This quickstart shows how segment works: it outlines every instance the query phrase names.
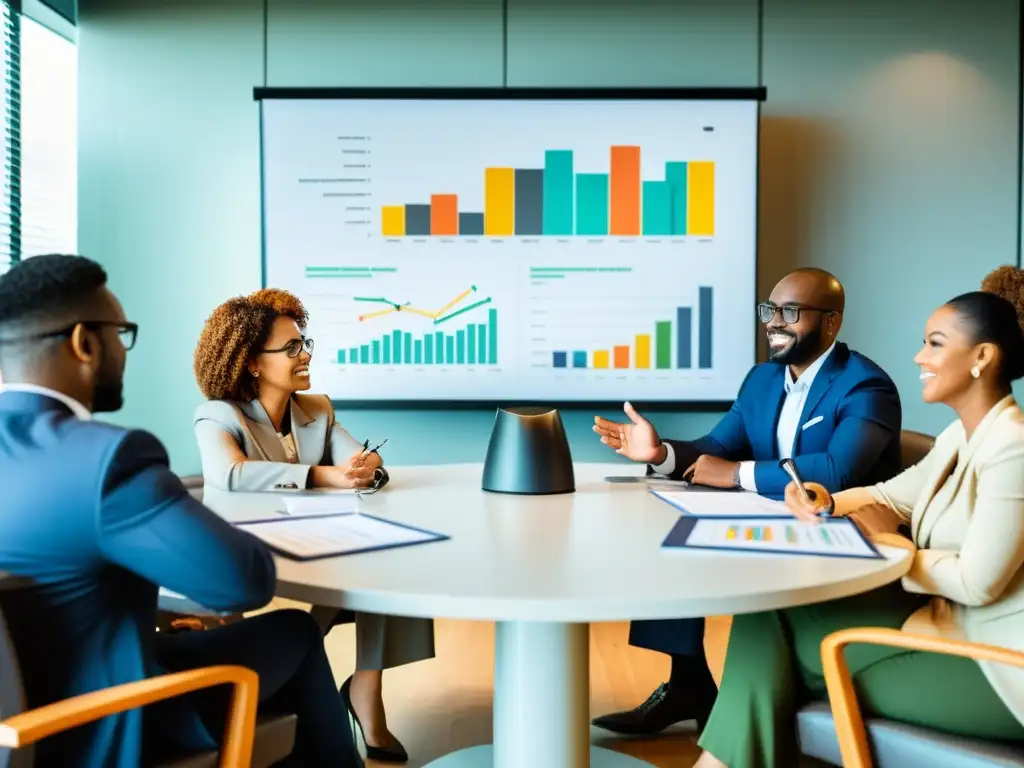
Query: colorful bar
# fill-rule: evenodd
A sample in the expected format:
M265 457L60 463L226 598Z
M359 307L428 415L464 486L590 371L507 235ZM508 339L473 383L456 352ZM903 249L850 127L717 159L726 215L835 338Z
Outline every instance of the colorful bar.
M466 327L467 339L467 363L472 365L477 363L477 358L476 354L477 350L476 328L476 324L471 324Z
M637 334L635 340L635 360L637 369L649 369L651 366L651 354L652 338L650 334Z
M357 347L349 348L348 354L350 363L359 363L359 350Z
M481 212L460 212L458 220L459 228L459 232L461 236L484 236L484 214Z
M608 216L609 174L587 174L581 173L576 176L577 207L576 212L576 231L577 235L598 236L606 236L608 232Z
M391 345L392 337L388 335L383 337L383 364L388 365L392 364Z
M432 236L454 236L459 234L459 228L458 199L456 194L432 194L430 207L431 215L430 225Z
M488 314L488 334L489 350L488 361L490 365L498 365L498 341L497 318L497 310L493 309L489 309Z
M431 212L429 204L405 204L405 225L406 235L411 236L429 236L431 233Z
M715 191L714 162L689 162L688 197L688 234L702 236L709 236L714 235L714 197Z
M515 190L515 235L543 235L543 179L544 171L540 169L516 169L514 182Z
M677 311L676 369L687 369L692 367L691 343L692 325L692 309L680 307Z
M688 164L684 162L667 162L666 167L666 180L671 188L671 234L676 235L687 235L687 203L688 197L687 192Z
M361 345L360 350L360 362L363 364L370 364L371 361L370 356L370 345Z
M413 362L412 351L412 337L411 333L403 333L403 358L406 364L409 364Z
M510 236L514 234L514 204L515 172L514 168L486 168L485 173L485 194L484 215L485 235L490 236Z
M630 347L627 345L622 345L613 347L614 357L614 367L617 369L628 369L630 361Z
M573 235L573 177L574 159L572 150L546 150L545 155L545 166L543 174L543 235Z
M672 234L671 219L672 215L671 200L671 187L668 182L658 181L643 181L643 235L648 236L667 236Z
M641 230L640 209L641 182L640 171L640 146L613 146L611 150L610 171L610 234L620 236L638 236Z
M465 352L466 350L466 334L464 330L459 330L456 334L456 364L465 364L466 358Z
M605 369L609 368L609 352L606 350L593 351L593 367L596 369Z
M563 351L553 351L552 355L553 357L552 363L554 368L567 368L567 354Z
M337 362L340 364L346 364L346 350L338 350L337 357Z
M381 342L378 340L374 340L372 343L372 364L381 364Z
M587 351L573 351L573 368L587 368Z
M405 235L405 206L398 205L396 206L382 206L382 235L386 237L401 237Z
M439 364L443 364L446 359L444 353L444 333L439 331L434 333L435 342L436 362Z
M415 365L421 365L423 361L423 345L422 340L418 339L414 341L414 351L413 360Z
M712 335L713 301L712 287L700 287L699 292L699 368L709 370L712 366Z
M453 336L449 335L445 338L446 343L445 358L447 364L454 364L456 360L454 349L454 344L455 340Z
M424 364L433 364L434 360L434 338L432 334L426 334L422 340Z
M655 324L656 368L660 370L671 369L671 322L667 321L662 321Z
M484 324L477 324L477 360L478 364L488 364L487 326Z

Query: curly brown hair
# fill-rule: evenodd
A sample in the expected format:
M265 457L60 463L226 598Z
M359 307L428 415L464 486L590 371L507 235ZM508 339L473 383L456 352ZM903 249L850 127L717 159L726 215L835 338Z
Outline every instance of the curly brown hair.
M995 294L1007 300L1014 305L1024 331L1024 271L1017 267L1009 265L999 267L988 274L982 281L981 290L986 292Z
M194 353L194 373L200 391L205 398L250 401L257 397L256 381L246 366L258 349L263 349L276 317L284 316L293 319L304 333L308 320L308 314L298 298L285 290L268 288L228 300L216 308L205 323Z

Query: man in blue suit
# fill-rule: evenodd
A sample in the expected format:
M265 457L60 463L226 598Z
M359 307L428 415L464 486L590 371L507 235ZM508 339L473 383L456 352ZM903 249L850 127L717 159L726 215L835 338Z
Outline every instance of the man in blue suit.
M0 592L0 603L20 665L28 706L34 708L76 695L167 672L218 664L242 664L259 674L261 702L299 715L293 758L302 765L356 766L361 764L315 621L303 611L274 611L218 629L169 635L156 633L158 585L169 588L213 609L244 611L263 607L273 596L276 578L273 558L260 540L234 528L192 498L169 468L165 450L152 435L92 421L92 413L120 409L124 366L138 333L107 286L101 266L82 257L54 255L29 258L0 278L0 363L4 388L0 395L0 475L4 480L0 519L0 570L23 578L26 585ZM161 750L212 749L223 734L229 691L212 689L141 710L114 715L42 741L36 748L37 765L135 768Z
M900 401L894 383L876 364L836 340L844 314L845 292L836 277L822 270L807 268L790 273L773 289L769 301L758 305L758 317L765 324L771 361L754 367L748 374L731 409L708 435L693 441L660 440L653 426L628 403L623 407L630 422L616 423L597 417L594 429L620 455L649 464L649 470L698 485L724 489L742 489L781 499L789 478L778 464L781 458L792 458L804 480L820 483L833 493L849 487L870 484L890 478L899 471ZM703 650L704 619L633 622L629 643L672 655L671 677L637 708L596 718L593 724L616 732L636 735L656 733L675 723L693 719L702 727L717 693Z

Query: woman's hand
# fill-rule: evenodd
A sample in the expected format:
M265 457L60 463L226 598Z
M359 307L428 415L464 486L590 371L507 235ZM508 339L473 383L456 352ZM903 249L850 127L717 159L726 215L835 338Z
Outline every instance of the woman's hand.
M805 522L820 522L819 513L832 506L832 498L827 489L818 483L805 483L805 488L812 493L813 498L807 498L794 481L790 482L785 489L785 502L787 507L794 515L798 519Z
M372 467L365 463L356 463L349 466L317 466L312 468L312 484L316 487L327 487L345 489L370 487L373 483L375 467Z
M381 456L375 452L367 452L361 451L348 459L348 466L367 466L372 470L380 467L383 463Z

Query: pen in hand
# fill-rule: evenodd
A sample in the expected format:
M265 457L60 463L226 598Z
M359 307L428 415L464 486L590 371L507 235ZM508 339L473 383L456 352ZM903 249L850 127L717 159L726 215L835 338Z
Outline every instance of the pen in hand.
M794 461L790 457L780 460L779 465L791 478L806 501L810 503L814 502L817 497L816 493L812 490L807 488L797 469ZM818 511L820 517L831 517L832 504Z

